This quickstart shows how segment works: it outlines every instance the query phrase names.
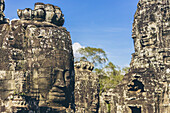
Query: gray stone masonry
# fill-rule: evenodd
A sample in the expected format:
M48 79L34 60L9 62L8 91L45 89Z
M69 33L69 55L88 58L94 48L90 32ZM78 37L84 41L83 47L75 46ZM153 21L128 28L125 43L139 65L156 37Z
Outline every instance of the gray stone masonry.
M11 24L7 23L1 23L0 26L0 113L26 113L30 112L39 113L64 113L74 111L74 61L72 49L72 43L70 35L66 28L62 27L54 22L58 21L40 21L41 17L48 17L49 20L48 14L55 10L55 14L55 19L61 20L56 16L59 12L62 16L60 8L49 4L44 5L41 3L35 3L34 18L29 19L29 15L30 9L18 10L18 13L21 20L15 20L11 21ZM41 15L43 10L49 11L45 16ZM46 7L44 9L40 7Z
M137 10L134 16L132 35L134 42L135 53L132 54L132 59L131 61L129 73L125 75L123 80L115 89L111 89L108 91L102 94L101 98L100 107L100 113L159 113L169 113L170 109L170 7L170 0L140 0L137 6Z

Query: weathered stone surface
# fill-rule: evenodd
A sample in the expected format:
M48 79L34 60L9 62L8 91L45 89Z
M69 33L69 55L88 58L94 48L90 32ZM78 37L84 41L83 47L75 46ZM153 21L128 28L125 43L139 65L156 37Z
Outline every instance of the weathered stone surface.
M92 63L88 62L80 61L75 63L75 103L76 113L98 113L99 103L99 77L92 72L94 65Z
M108 113L106 112L115 113L169 113L170 109L170 17L169 0L139 0L138 7L134 17L133 29L132 32L133 32L132 37L134 40L135 53L132 56L132 60L130 65L130 69L129 73L125 75L123 80L115 89L111 89L107 92L102 94L103 101L101 103L100 113Z
M17 12L18 15L20 19L25 20L43 21L47 22L52 23L58 26L62 26L64 23L64 15L62 13L61 9L58 7L51 4L47 4L41 3L37 2L39 3L35 3L34 10L33 10L29 8L27 8L23 10L18 9Z
M31 9L24 9L21 13L25 14L20 16L25 19L11 21L11 24L5 23L0 25L0 112L5 112L9 113L18 112L37 112L44 113L48 112L63 113L73 111L74 107L74 100L73 96L74 86L74 65L72 49L72 44L70 35L68 31L63 27L59 27L53 23L45 22L46 21L41 22L33 20L30 20L31 16ZM36 5L35 9L40 10L41 6ZM36 14L36 18L40 18ZM38 12L41 13L41 11Z
M4 23L8 23L9 21L9 19L6 19L5 16L4 12L5 8L5 4L4 0L0 0L0 24Z

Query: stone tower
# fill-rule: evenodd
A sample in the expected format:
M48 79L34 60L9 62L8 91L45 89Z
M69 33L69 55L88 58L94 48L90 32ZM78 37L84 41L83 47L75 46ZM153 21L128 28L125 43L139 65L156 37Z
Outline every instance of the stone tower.
M132 54L132 59L131 61L129 73L125 75L123 80L115 89L111 89L107 92L102 95L103 101L101 103L100 113L107 113L108 111L111 113L169 113L170 109L170 50L170 8L169 10L170 5L169 0L140 0L138 4L137 10L134 16L134 21L133 25L132 36L134 43L135 53Z
M92 72L94 65L92 63L88 62L80 61L75 63L75 106L76 112L74 113L98 113L99 105L99 77Z
M11 24L3 22L2 18L0 18L1 23L0 24L0 112L17 113L25 113L29 112L44 113L64 113L74 108L74 100L73 96L74 86L74 63L72 49L72 43L70 35L66 28L62 27L64 23L64 18L62 12L60 8L51 4L36 3L34 10L27 8L23 10L18 10L17 12L20 20L15 20L11 21ZM3 12L4 2L1 0L0 7L1 5L1 13ZM0 15L2 17L4 16L0 13Z

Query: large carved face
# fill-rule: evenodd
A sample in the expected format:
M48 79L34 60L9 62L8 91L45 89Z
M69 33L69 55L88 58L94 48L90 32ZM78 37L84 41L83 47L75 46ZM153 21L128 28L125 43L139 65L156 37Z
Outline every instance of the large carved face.
M156 47L160 45L160 38L162 34L161 29L162 29L162 25L161 23L163 19L162 17L162 13L161 12L157 10L157 6L151 6L147 8L145 8L144 10L143 5L139 7L135 15L135 17L133 27L133 33L132 37L134 38L135 50L135 51L139 51L146 47L147 48L152 48Z
M2 49L0 49L0 52L4 52L7 54L4 61L1 61L1 65L9 68L5 69L1 68L1 70L5 70L3 75L11 77L6 81L5 77L3 83L5 87L3 89L8 91L1 93L6 95L3 99L5 99L16 91L18 95L23 93L27 97L35 98L38 102L40 107L41 106L51 107L50 108L63 106L64 107L68 107L69 103L71 103L72 99L73 83L74 70L73 63L73 58L71 46L71 40L69 35L67 31L63 29L56 27L40 27L41 25L36 26L37 22L35 23L31 22L29 26L27 20L26 23L20 24L21 20L17 20L14 22L12 22L10 32L5 35ZM14 25L17 26L14 29ZM10 37L13 37L11 41Z
M34 48L34 51L33 51L35 59L37 59L36 61L32 59L29 60L29 61L33 68L33 77L35 77L35 81L37 81L37 85L40 90L41 94L41 99L43 100L54 101L54 102L59 100L62 104L64 104L66 99L67 94L67 90L70 86L71 74L73 70L71 66L73 62L71 61L70 60L70 54L64 50L69 50L70 52L69 48L70 46L66 44L68 40L65 40L68 34L63 32L62 34L60 30L56 31L52 29L42 28L38 28L35 26L28 26L26 30L26 35L29 39L29 42L31 42L30 46ZM40 48L38 50L37 46L38 47ZM52 102L47 102L50 103Z
M151 4L147 2L148 3L143 3L138 5L138 10L136 11L133 25L133 32L132 36L134 40L135 53L138 55L132 57L135 59L133 64L135 65L134 67L150 68L155 68L155 70L161 69L162 70L167 65L169 65L168 61L169 59L169 49L168 49L170 46L169 41L170 43L170 33L169 35L170 29L169 31L170 25L169 13L169 9L165 4L163 5L160 1L160 5ZM141 59L141 61L145 61L146 59L146 62L140 63L139 59ZM144 64L147 64L145 67ZM161 10L159 10L160 8L161 6ZM160 66L164 66L163 68Z

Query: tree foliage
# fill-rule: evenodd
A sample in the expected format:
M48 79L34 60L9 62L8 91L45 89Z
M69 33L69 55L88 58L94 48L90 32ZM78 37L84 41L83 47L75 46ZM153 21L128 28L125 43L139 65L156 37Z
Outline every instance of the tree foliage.
M82 55L80 58L80 60L87 61L89 61L95 64L95 66L101 66L101 64L106 63L108 60L107 56L104 50L100 48L86 47L85 48L81 48L77 51Z
M122 80L125 73L127 73L129 68L128 67L124 67L121 71L120 67L116 66L111 62L110 63L107 57L107 56L106 52L103 49L99 48L85 47L86 48L82 48L77 51L81 54L81 57L77 59L85 61L87 61L91 62L95 64L95 68L94 71L98 76L99 74L100 80L99 78L100 86L100 93L104 92L111 88L113 88Z
M95 73L99 75L100 75L100 80L99 78L100 86L100 93L104 92L111 88L113 88L118 85L118 83L122 81L124 75L123 74L122 70L117 66L116 66L111 62L109 62L104 68L100 69L95 69Z

